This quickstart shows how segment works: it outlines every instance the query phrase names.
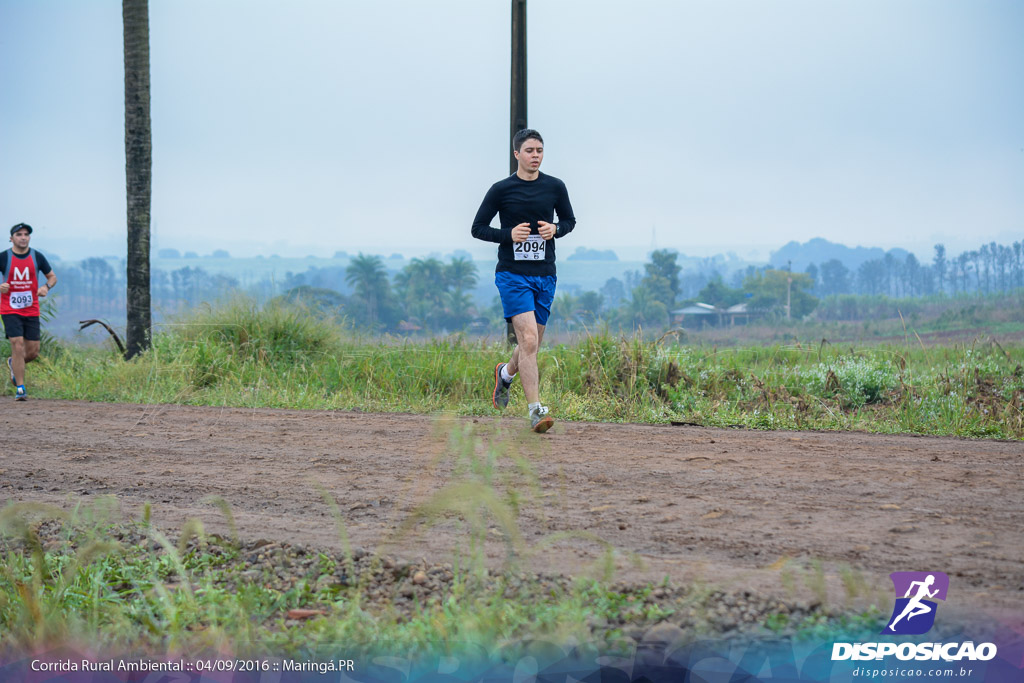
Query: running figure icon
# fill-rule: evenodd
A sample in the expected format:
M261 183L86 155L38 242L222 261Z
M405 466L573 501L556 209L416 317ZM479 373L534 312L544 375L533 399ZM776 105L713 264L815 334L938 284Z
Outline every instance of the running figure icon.
M907 622L914 617L931 612L933 608L921 601L925 598L934 598L939 591L938 587L933 591L928 590L935 582L935 576L930 574L922 581L912 581L903 598L910 598L903 610L888 626L889 631L895 631L895 625L906 616ZM915 589L917 586L917 593L911 598L911 594Z

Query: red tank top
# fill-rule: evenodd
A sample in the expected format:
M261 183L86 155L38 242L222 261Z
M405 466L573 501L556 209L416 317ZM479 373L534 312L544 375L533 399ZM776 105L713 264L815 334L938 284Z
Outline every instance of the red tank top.
M34 251L30 249L28 254L21 258L17 258L11 249L7 253L7 269L5 281L10 285L9 291L0 295L0 314L15 314L30 317L39 316L38 290L39 286L37 266Z

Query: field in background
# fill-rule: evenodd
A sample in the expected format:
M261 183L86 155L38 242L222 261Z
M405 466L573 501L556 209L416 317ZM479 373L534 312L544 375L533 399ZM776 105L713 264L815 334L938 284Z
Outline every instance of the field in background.
M683 422L712 426L738 425L777 429L830 429L1017 438L1024 436L1024 346L1003 345L987 336L949 346L924 345L917 334L904 333L903 343L863 345L798 341L767 346L728 346L681 344L688 333L669 332L657 338L606 333L575 336L575 341L546 346L541 354L542 396L561 419L660 423ZM493 414L489 393L493 366L508 356L503 343L456 336L419 342L396 338L361 338L329 320L297 308L239 302L193 315L155 335L152 352L129 363L107 349L81 349L51 341L40 362L30 367L28 385L36 396L122 402L415 412L448 411L465 415ZM523 403L518 384L512 394L513 407Z
M311 256L304 258L265 257L241 258L221 258L210 256L190 258L153 258L151 266L155 275L152 294L154 321L159 324L197 306L215 304L242 294L265 301L312 280L317 286L348 297L354 291L343 275L352 257ZM77 334L79 320L101 318L122 331L125 318L124 259L94 258L84 262L63 261L55 263L54 270L64 280L51 297L56 309L48 327L55 335L85 343L96 338L92 333ZM559 264L560 292L565 293L600 290L610 277L631 283L627 273L635 273L637 280L645 267L642 261L566 261ZM466 291L472 305L488 316L497 296L493 281L495 260L474 260L477 283ZM383 258L381 263L389 278L393 278L413 261L407 258Z

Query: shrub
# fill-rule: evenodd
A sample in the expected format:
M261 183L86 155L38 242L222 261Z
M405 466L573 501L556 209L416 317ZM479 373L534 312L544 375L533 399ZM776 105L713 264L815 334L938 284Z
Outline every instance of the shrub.
M251 300L237 299L223 306L197 312L183 319L171 328L172 334L184 341L200 343L205 342L224 347L240 360L255 360L265 362L292 362L298 357L318 356L337 349L341 343L338 328L301 305L272 301L261 307Z
M832 363L820 363L810 368L805 377L809 390L814 394L822 396L837 396L848 406L853 407L882 401L887 393L895 389L898 382L897 374L887 362L877 359L841 357Z

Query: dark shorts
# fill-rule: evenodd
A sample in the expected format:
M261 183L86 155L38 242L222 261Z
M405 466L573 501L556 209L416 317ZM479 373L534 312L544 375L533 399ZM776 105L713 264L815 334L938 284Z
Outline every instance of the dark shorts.
M7 338L25 337L23 338L28 341L40 341L40 320L38 316L23 316L15 314L4 314L2 317Z
M555 294L556 284L556 276L527 276L498 270L495 274L495 283L498 289L506 321L510 321L513 316L534 310L537 324L546 325Z

